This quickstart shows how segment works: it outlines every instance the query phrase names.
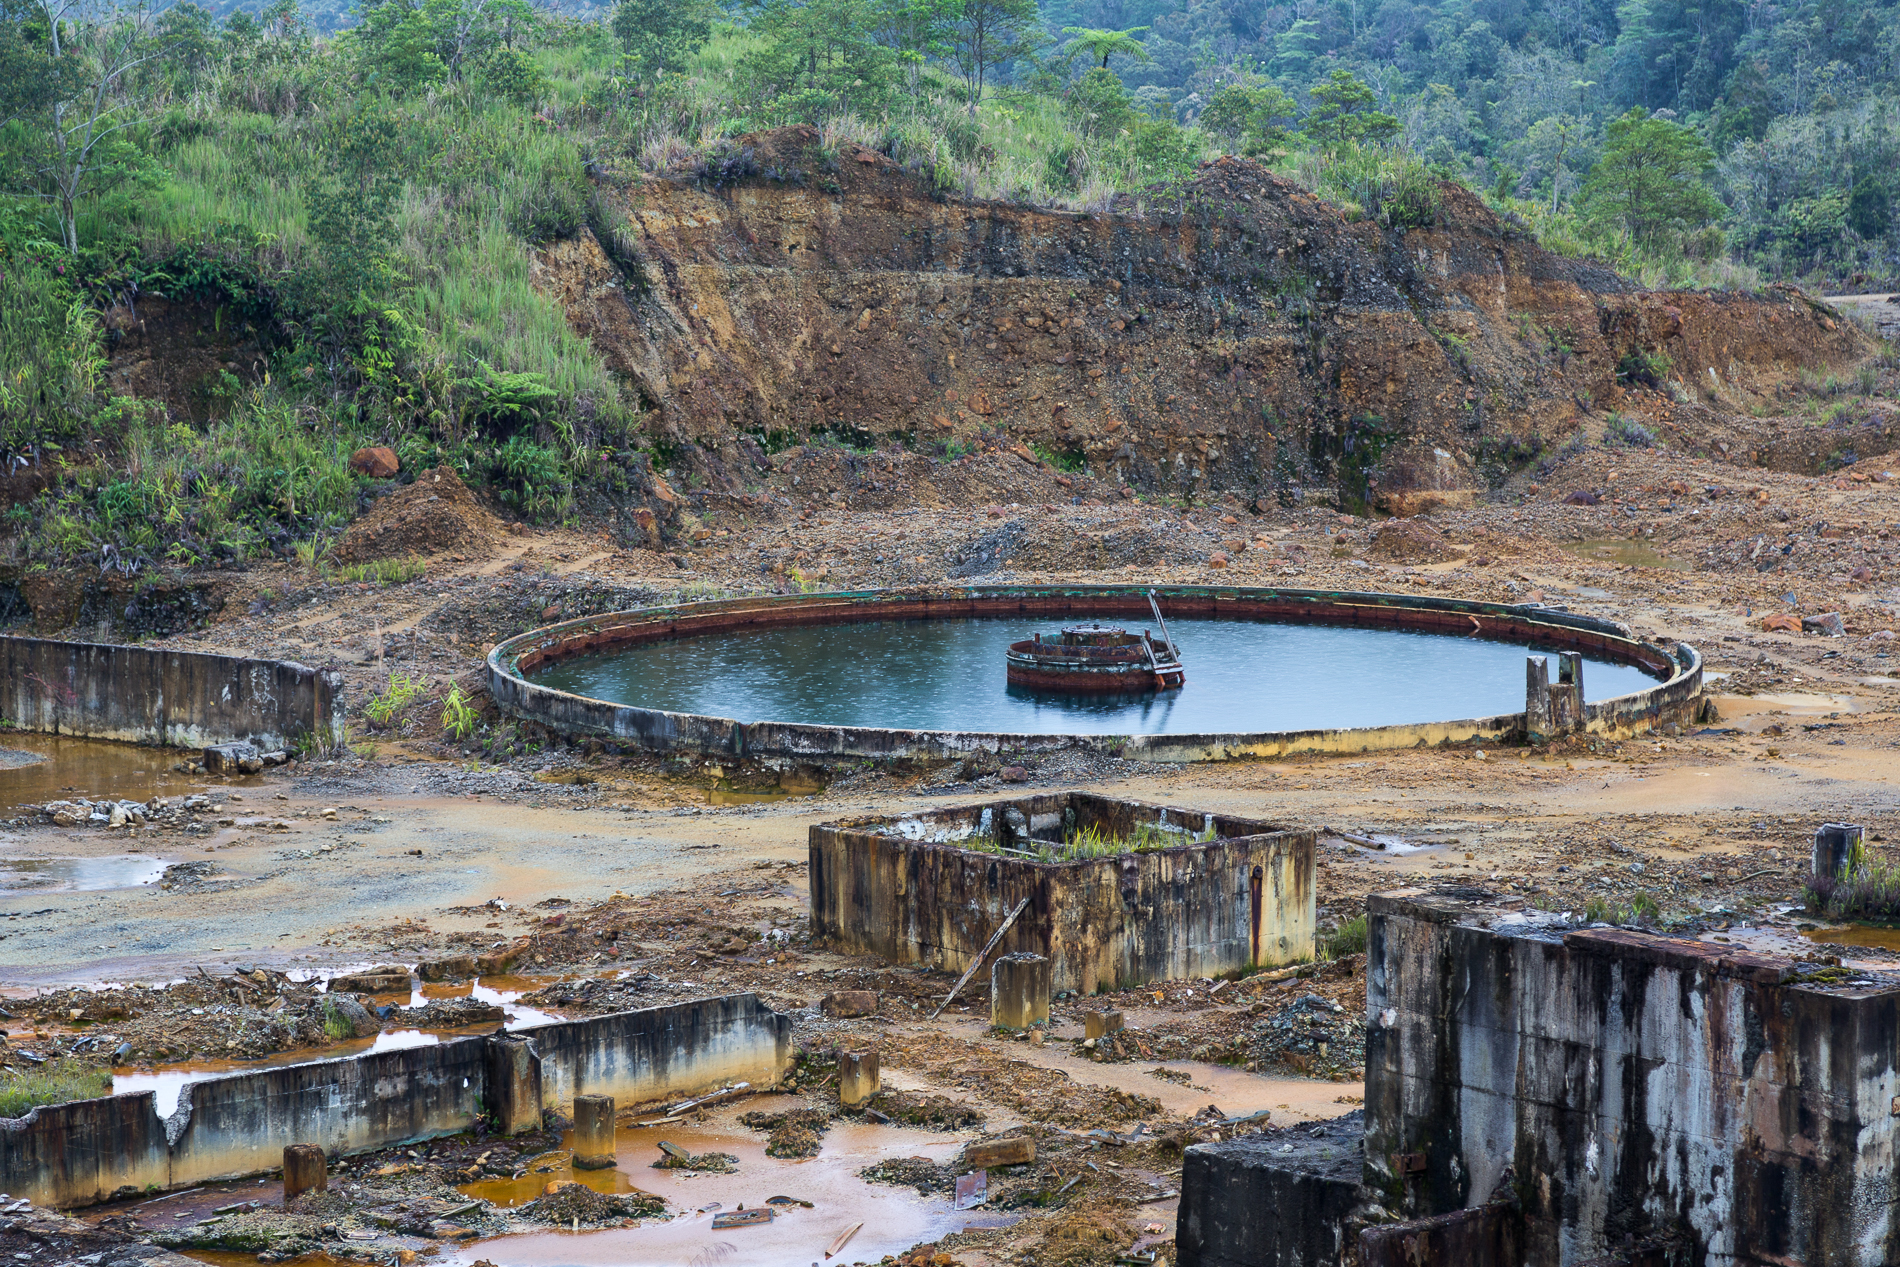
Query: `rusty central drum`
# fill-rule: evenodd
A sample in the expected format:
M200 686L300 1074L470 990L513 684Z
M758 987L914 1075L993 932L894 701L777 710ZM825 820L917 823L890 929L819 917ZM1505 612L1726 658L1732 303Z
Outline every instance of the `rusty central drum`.
M1175 648L1146 630L1138 633L1100 624L1065 626L1056 637L1045 640L1041 635L1011 644L1006 651L1006 682L1012 687L1055 694L1133 694L1180 689L1185 683L1185 672Z

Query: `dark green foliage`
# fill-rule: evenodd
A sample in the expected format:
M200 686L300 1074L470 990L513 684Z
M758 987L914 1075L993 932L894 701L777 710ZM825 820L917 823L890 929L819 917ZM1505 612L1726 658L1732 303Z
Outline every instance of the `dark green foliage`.
M554 509L567 492L568 484L565 470L558 453L550 447L536 443L522 435L516 435L495 449L490 463L489 480L498 490L503 500L538 518Z
M1272 83L1226 85L1215 93L1200 121L1205 129L1238 145L1242 154L1270 159L1283 155L1293 141L1288 125L1297 117L1298 107L1293 98Z
M309 209L310 234L321 252L323 275L315 284L315 304L342 319L383 291L389 280L395 204L402 188L397 117L377 103L367 103L330 125L322 148L327 180L314 192Z
M1713 152L1695 130L1655 117L1638 106L1608 125L1604 150L1585 185L1584 198L1592 222L1647 249L1705 228L1725 211L1704 181L1714 164Z
M637 78L651 79L663 73L683 71L689 57L709 41L714 10L696 0L621 0L613 15L611 26Z
M1661 387L1666 379L1672 364L1668 355L1659 351L1649 352L1633 350L1628 352L1619 360L1616 373L1619 380L1628 383L1639 383L1653 387Z
M1348 145L1375 144L1390 139L1399 129L1398 119L1374 108L1377 100L1371 89L1351 71L1334 70L1326 80L1314 86L1309 93L1313 103L1306 116L1304 130L1315 142L1328 150L1337 151Z

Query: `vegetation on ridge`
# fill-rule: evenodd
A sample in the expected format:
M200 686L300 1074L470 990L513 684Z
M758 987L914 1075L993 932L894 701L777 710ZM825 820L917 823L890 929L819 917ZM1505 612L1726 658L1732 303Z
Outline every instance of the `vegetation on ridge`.
M1221 151L1253 156L1360 215L1399 230L1437 216L1439 179L1464 180L1561 251L1599 254L1653 282L1752 281L1756 274L1894 268L1894 4L1797 5L1753 23L1659 6L1378 0L1234 16L1202 0L869 0L625 1L561 14L517 0L368 0L356 11L294 2L139 7L125 0L0 0L0 459L56 468L50 489L5 511L13 563L41 567L84 560L123 570L320 550L368 495L346 464L355 447L387 443L411 470L447 461L534 518L566 514L577 489L613 496L667 464L642 402L530 280L535 249L589 227L626 264L610 203L655 176L825 181L824 171L764 170L736 138L794 121L819 128L821 158L854 141L880 150L948 193L1135 213ZM162 402L107 380L103 313L138 313L153 296L205 306L244 353Z

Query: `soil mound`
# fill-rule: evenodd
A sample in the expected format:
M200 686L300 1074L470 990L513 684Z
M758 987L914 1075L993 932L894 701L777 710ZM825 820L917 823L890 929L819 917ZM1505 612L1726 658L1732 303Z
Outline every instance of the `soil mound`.
M446 465L420 473L415 483L389 494L339 537L332 556L342 563L358 563L381 559L454 553L476 558L489 556L503 530L501 521L479 503L451 468Z
M1407 520L1392 520L1382 525L1375 534L1368 552L1369 556L1382 561L1409 564L1442 562L1457 556L1457 552L1436 531Z

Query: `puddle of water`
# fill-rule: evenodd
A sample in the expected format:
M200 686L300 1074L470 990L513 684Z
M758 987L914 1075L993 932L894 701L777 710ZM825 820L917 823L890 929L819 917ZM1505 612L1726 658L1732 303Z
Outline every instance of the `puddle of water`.
M1491 715L1522 708L1526 645L1412 632L1185 618L1169 623L1187 663L1187 687L1164 695L1092 698L1041 695L1006 686L1005 647L1045 626L1037 620L984 618L797 627L659 641L609 655L571 658L536 673L542 684L600 699L683 712L816 724L991 732L1181 734L1369 726ZM1598 700L1643 689L1654 681L1634 668L1591 659L1584 679L1589 700Z
M497 1238L457 1248L442 1260L451 1267L465 1267L483 1259L502 1267L676 1267L689 1263L718 1263L722 1267L773 1267L822 1261L826 1246L841 1230L858 1221L864 1225L835 1262L873 1261L970 1226L1000 1226L1014 1217L986 1210L956 1211L944 1197L922 1197L909 1188L869 1183L857 1176L862 1168L889 1158L923 1156L943 1164L953 1158L965 1141L903 1128L833 1124L817 1157L801 1161L767 1158L762 1135L736 1127L621 1129L617 1172L571 1172L572 1177L591 1186L615 1181L660 1196L679 1214L668 1222L633 1228L574 1232L548 1231ZM651 1168L661 1138L694 1153L725 1152L741 1158L734 1174L707 1174ZM783 1207L769 1226L711 1230L714 1211L760 1207L774 1194L810 1201L814 1208ZM468 1184L461 1191L487 1197L498 1184ZM540 1184L533 1195L562 1174L531 1175Z
M178 774L171 768L187 755L183 750L11 731L0 742L0 808L82 797L91 800L108 798L147 802L155 796L181 796L208 786L204 779ZM217 781L218 786L248 786L262 782L258 775Z
M1645 543L1627 539L1587 539L1563 544L1559 547L1566 553L1592 561L1670 570L1685 571L1690 570L1690 563L1664 555Z
M1827 928L1803 930L1803 935L1814 942L1832 945L1878 948L1900 952L1900 929L1865 925L1851 925L1843 928Z
M468 998L502 1007L506 1018L505 1028L510 1030L562 1020L560 1015L518 1003L521 995L540 989L560 978L552 976L536 977L509 975L475 980L460 984L431 984L413 980L407 1007L421 1007L429 1001Z
M606 1196L653 1191L635 1184L629 1174L627 1161L612 1169L598 1170L575 1169L570 1152L562 1152L532 1167L522 1178L486 1180L460 1186L458 1190L467 1196L481 1198L500 1206L509 1207L525 1204L541 1196L550 1183L578 1182ZM566 1132L561 1137L561 1149L571 1148L572 1132ZM618 1138L622 1153L626 1151L625 1135Z
M0 895L24 892L73 892L135 887L155 883L163 873L168 860L146 855L123 855L93 858L0 859Z

